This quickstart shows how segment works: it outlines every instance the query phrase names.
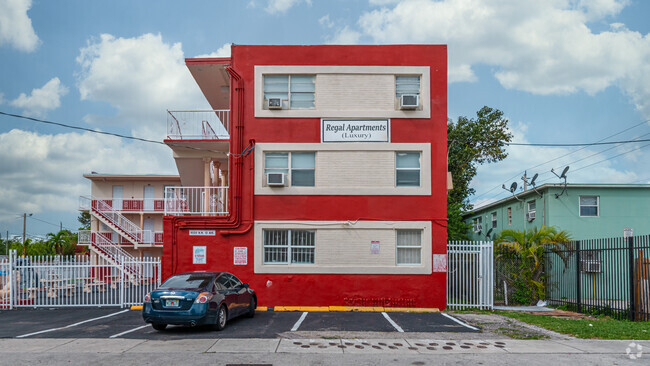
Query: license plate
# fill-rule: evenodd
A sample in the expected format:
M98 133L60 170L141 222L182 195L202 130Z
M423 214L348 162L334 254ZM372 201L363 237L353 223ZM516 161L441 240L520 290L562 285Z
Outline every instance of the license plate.
M179 305L179 301L180 300L176 299L165 300L165 305L168 307L178 307Z

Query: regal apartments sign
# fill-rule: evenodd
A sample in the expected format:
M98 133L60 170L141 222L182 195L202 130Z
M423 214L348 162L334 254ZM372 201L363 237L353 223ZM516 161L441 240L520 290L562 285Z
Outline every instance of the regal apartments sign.
M321 122L321 128L322 142L389 142L389 119L377 120L329 120L323 119Z

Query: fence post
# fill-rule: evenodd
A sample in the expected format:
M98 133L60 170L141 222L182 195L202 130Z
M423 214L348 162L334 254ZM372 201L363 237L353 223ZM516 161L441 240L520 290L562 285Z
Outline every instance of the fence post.
M576 299L577 303L577 307L576 312L580 313L582 309L581 298L581 276L580 265L581 263L580 240L576 240L576 280L577 294Z
M10 250L9 253L9 261L8 265L9 275L9 284L10 288L9 293L9 309L11 310L13 309L14 297L15 286L14 285L14 280L13 276L14 266L15 250Z
M628 247L629 267L629 288L630 294L629 306L630 310L629 315L629 320L634 321L635 319L635 299L634 262L634 238L631 236L627 238Z

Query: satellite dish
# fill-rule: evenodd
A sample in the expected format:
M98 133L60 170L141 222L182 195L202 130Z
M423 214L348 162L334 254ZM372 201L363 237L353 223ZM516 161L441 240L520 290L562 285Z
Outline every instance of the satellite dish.
M569 166L567 166L562 172L560 176L560 178L566 178L566 174L569 169Z
M517 183L515 182L513 182L510 187L510 192L514 193L516 191L517 187Z
M531 180L530 184L533 186L535 185L535 181L538 177L538 174L536 173Z

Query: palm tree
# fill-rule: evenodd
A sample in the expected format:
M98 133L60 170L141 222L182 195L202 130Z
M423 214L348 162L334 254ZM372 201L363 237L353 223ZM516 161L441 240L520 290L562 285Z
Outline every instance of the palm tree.
M56 254L63 254L63 249L70 244L70 232L67 230L60 230L57 234L49 233L47 235L47 240L50 244L55 250Z
M566 269L570 254L573 247L569 233L564 230L559 231L555 228L542 225L540 229L534 228L526 231L504 230L495 238L497 253L497 260L505 258L513 259L518 262L518 270L511 274L511 287L523 294L528 293L528 288L533 290L528 297L527 302L533 303L544 296L545 292L545 252L552 252L558 255L563 261ZM519 299L519 302L526 302L526 299Z

